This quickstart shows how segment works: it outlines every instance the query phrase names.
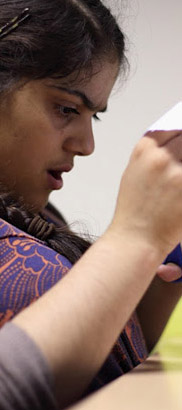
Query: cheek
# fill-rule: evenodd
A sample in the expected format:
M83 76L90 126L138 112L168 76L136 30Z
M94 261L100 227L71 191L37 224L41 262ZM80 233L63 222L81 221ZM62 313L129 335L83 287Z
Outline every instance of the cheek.
M24 155L34 159L38 156L40 160L40 152L42 156L48 152L51 149L52 141L51 137L52 133L52 129L50 125L45 122L37 122L32 120L32 122L21 125L16 131L13 144L16 148L15 147L16 151L19 151L21 156Z

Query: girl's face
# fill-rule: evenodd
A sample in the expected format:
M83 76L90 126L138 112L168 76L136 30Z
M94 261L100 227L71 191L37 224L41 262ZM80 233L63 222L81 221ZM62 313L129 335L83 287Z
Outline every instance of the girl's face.
M94 150L94 139L92 129L92 120L96 113L106 109L108 99L118 73L118 66L106 62L102 69L88 81L77 81L77 83L69 81L69 85L64 80L54 79L35 80L30 82L8 95L2 103L0 109L0 182L18 198L23 199L26 204L38 212L44 207L52 190L60 189L63 185L62 174L72 170L74 163L74 156L79 155L90 155Z

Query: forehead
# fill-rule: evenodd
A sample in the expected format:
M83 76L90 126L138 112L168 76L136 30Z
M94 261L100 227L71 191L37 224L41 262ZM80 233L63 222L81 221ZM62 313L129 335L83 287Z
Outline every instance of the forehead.
M93 75L87 84L85 84L85 90L88 91L89 95L95 99L98 103L108 99L109 96L116 80L118 73L118 67L114 64L105 63L105 65L103 65L101 70L93 74Z

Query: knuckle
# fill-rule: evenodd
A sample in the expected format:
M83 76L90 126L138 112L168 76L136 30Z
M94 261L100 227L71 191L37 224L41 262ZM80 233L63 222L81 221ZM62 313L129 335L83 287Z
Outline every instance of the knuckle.
M139 158L144 155L145 155L145 153L150 146L151 148L151 144L152 146L153 144L152 140L146 137L143 137L137 144L135 147L133 151L133 155L135 158Z
M152 159L152 168L158 171L161 170L161 171L168 167L171 161L171 156L166 149L161 149L156 150Z

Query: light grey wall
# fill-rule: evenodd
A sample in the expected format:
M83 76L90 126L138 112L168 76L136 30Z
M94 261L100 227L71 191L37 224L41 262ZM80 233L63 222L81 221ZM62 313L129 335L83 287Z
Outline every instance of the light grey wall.
M131 66L130 77L127 81L111 98L108 113L103 115L101 123L94 126L95 131L96 149L94 154L87 158L78 158L75 162L75 167L72 173L64 176L64 187L60 192L56 192L51 195L51 200L63 213L69 222L79 222L73 227L77 231L87 230L96 235L100 235L106 228L111 220L115 205L121 175L128 161L131 152L134 146L146 129L151 124L176 103L182 99L182 0L134 0L122 1L116 0L112 2L108 0L107 3L112 4L118 9L118 5L123 4L122 15L122 26L129 39L128 43L129 51L128 56Z

